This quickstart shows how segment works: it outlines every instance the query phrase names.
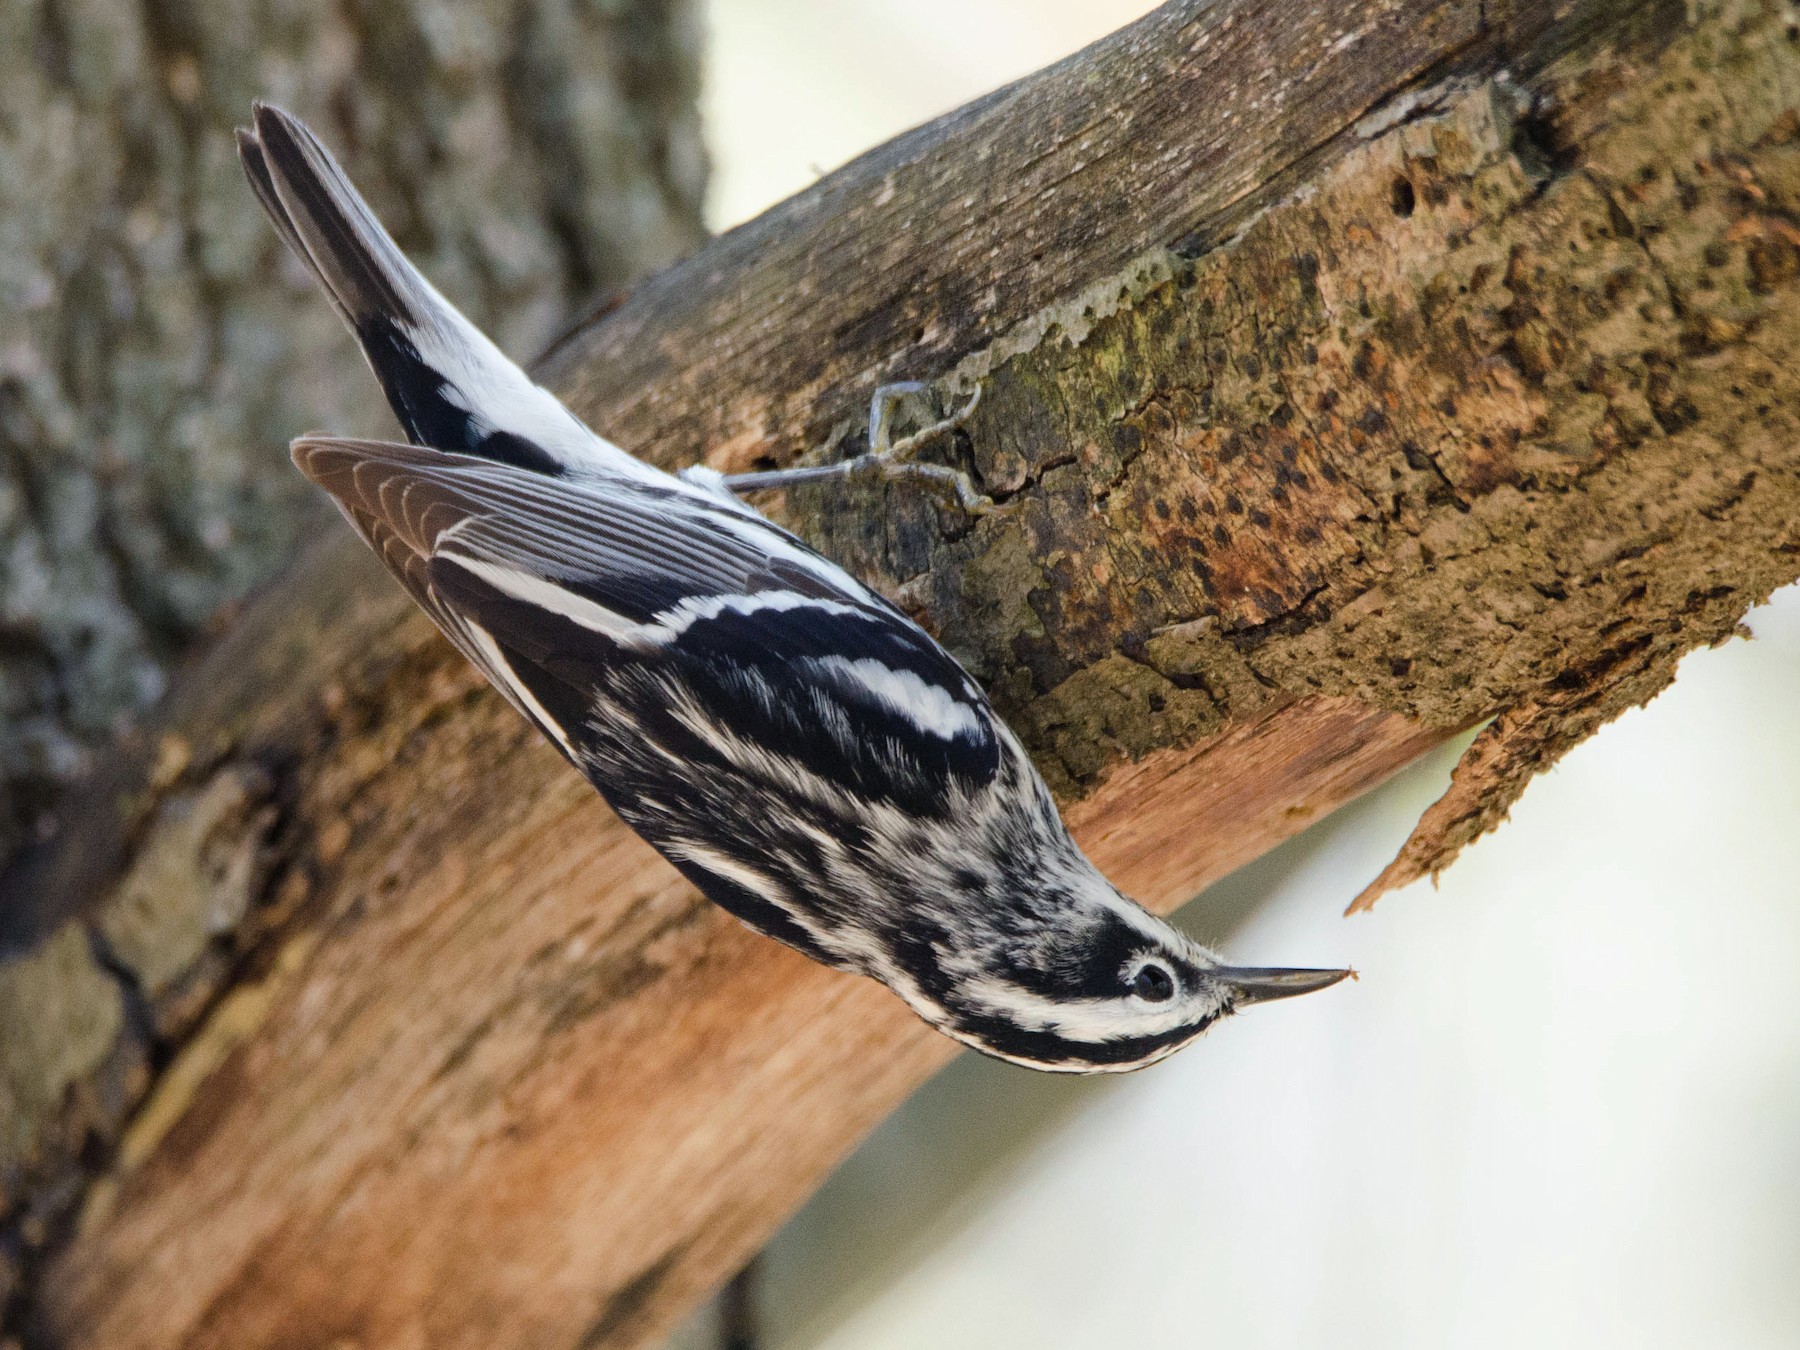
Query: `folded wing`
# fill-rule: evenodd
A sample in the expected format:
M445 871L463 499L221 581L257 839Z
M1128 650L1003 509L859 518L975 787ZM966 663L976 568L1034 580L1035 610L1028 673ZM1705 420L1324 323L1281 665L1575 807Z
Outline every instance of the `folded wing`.
M775 772L759 757L771 749L825 791L843 790L865 799L941 805L947 780L986 781L998 763L1000 734L984 696L950 657L891 606L778 527L671 486L586 482L404 444L309 436L294 443L295 463L337 501L346 516L449 638L578 765L590 770L597 710L608 701L647 736L679 739L668 751L680 763L713 757L725 773Z

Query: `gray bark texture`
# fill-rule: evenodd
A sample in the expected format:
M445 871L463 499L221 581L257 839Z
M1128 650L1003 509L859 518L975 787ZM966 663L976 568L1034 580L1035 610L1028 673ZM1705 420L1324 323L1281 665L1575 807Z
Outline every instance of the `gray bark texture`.
M574 313L698 245L705 164L697 117L699 25L695 0L346 0L331 6L300 0L16 0L0 6L0 865L32 837L53 835L72 784L134 746L136 724L192 643L333 518L287 461L285 441L310 426L386 433L392 422L336 318L264 221L239 173L231 132L259 96L299 110L350 157L376 208L443 289L513 350L531 352ZM175 1030L207 999L223 969L207 944L236 921L265 869L256 849L221 843L223 829L269 818L268 781L250 772L176 805L158 821L173 832L92 942L70 932L0 983L0 1311L82 1187L84 1154L111 1147ZM203 859L208 882L203 905L165 885L170 859ZM108 968L166 996L152 1008L124 999Z
M1101 44L876 149L645 283L554 347L537 371L589 423L656 464L745 469L854 452L875 383L923 378L942 407L981 391L976 413L931 453L966 468L1009 512L971 521L905 484L797 491L768 508L918 616L984 681L1050 781L1077 839L1115 883L1163 913L1457 731L1483 727L1401 856L1362 898L1441 868L1571 744L1666 686L1684 652L1731 637L1747 608L1800 573L1800 21L1779 0L1175 0ZM55 1198L81 1215L36 1282L35 1335L58 1350L245 1350L257 1346L645 1348L750 1256L847 1150L952 1052L882 986L824 968L748 932L685 885L441 639L362 545L337 529L239 613L67 813L70 824L0 886L0 1174L29 1223ZM354 172L381 167L386 144L336 128Z
M698 7L688 0L482 0L478 3L273 0L19 0L0 7L0 800L0 861L32 834L51 830L62 795L163 690L170 666L223 606L272 573L327 513L280 452L291 435L317 425L382 429L388 419L352 348L243 190L230 133L258 96L300 109L355 160L364 186L407 250L512 350L535 350L578 308L696 245L704 165L696 117Z

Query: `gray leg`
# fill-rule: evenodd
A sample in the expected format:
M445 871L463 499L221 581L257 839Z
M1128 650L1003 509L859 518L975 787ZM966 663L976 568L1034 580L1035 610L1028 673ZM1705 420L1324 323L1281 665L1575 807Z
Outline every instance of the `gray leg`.
M736 494L830 480L865 478L884 482L909 478L931 483L970 515L992 514L1003 509L975 490L967 475L948 467L911 462L910 456L926 445L963 424L980 402L980 385L961 408L895 443L890 439L893 411L901 399L926 389L920 382L902 382L878 387L871 397L868 453L838 463L728 476L722 479L723 486Z
M868 420L869 455L890 456L898 452L890 443L890 426L893 412L906 396L925 393L927 387L922 381L905 381L878 386L871 395ZM927 439L952 427L972 410L979 398L981 386L977 386L974 397L955 419L935 424L919 434Z

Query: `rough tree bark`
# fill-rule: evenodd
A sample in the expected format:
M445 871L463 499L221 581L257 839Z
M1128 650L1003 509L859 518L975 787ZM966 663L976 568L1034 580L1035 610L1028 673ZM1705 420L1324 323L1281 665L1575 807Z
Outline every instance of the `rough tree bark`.
M468 4L159 0L20 0L0 8L0 528L0 858L53 819L63 790L164 687L167 670L221 605L267 577L331 517L272 447L312 425L381 425L380 403L340 330L244 196L230 132L255 96L303 105L336 142L355 148L361 178L407 245L484 321L513 343L542 345L575 307L689 251L700 241L697 16L690 0L636 0L607 10L566 0L489 0Z
M302 537L335 530L334 513L296 479L279 446L309 425L385 425L379 396L338 324L245 193L230 132L258 95L305 107L335 141L355 148L359 177L405 242L470 309L513 343L542 344L574 308L689 251L701 241L697 7L688 0L636 0L603 8L564 0L485 0L471 4L365 3L25 0L0 6L0 702L0 864L23 839L53 828L65 792L164 688L167 671L224 605L291 559ZM109 928L110 956L149 989L182 982L182 1008L135 1027L82 943L63 944L35 978L0 974L0 1327L20 1252L69 1199L86 1133L104 1142L142 1089L145 1070L224 976L223 952L208 950L208 931L232 925L236 903L223 902L186 933L135 920ZM110 1043L106 1091L80 1104L63 1094L102 1043ZM254 853L225 844L218 860L225 889L241 897L253 883ZM218 811L264 811L222 784L194 817L198 829ZM150 871L137 894L153 910L179 878ZM84 1033L70 1039L55 1010L85 1009Z
M1082 840L1122 884L1164 909L1453 732L1492 719L1381 887L1434 870L1503 812L1531 774L1603 720L1663 688L1684 650L1731 636L1747 606L1800 573L1800 97L1800 25L1774 0L1258 3L1179 0L1100 46L870 154L646 286L556 351L544 370L594 423L664 464L703 456L733 469L855 441L858 409L876 380L919 375L984 397L954 451L1014 513L971 523L906 491L793 496L788 519L916 608L991 687L1057 787ZM202 902L230 877L248 917L228 940L236 979L165 1071L87 1200L80 1229L41 1290L40 1328L68 1346L476 1345L615 1346L649 1343L753 1248L862 1133L951 1051L878 986L823 970L741 931L682 886L436 640L360 554L334 543L252 608L169 700L165 735L82 822L83 848L49 852L11 893L31 910L32 961L73 961L167 868ZM93 1064L68 1074L76 1095L103 1081Z

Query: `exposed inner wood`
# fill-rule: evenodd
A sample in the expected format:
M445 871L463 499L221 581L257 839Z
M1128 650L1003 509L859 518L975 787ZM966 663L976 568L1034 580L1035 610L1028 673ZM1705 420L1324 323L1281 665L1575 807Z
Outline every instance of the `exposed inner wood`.
M1682 651L1729 636L1748 605L1800 573L1800 227L1800 39L1775 4L1361 4L1307 6L1177 3L1087 54L897 141L709 248L558 349L547 368L595 425L666 463L786 461L849 429L873 379L917 374L984 390L979 411L946 452L1014 511L973 523L907 489L797 491L781 508L798 530L905 599L987 683L1061 795L1082 840L1120 884L1165 909L1454 732L1493 718L1393 878L1429 873L1501 814L1531 773L1609 716L1663 687ZM172 1054L41 1294L42 1320L68 1346L472 1345L646 1345L762 1242L856 1140L952 1051L875 984L830 973L739 929L688 891L436 638L369 561L322 547L188 675L155 742L94 803L79 846L50 851L15 889L19 949L47 954L73 924L103 927L137 857L217 779L255 765L279 814L257 854L261 886L209 984L125 991L168 1018ZM71 1091L95 1091L116 1058L96 1012L93 1063L70 1061Z
M88 1228L112 1258L130 1260L133 1297L122 1300L111 1263L78 1272L95 1304L75 1304L72 1328L101 1312L91 1343L243 1345L345 1337L367 1344L560 1344L615 1316L623 1333L653 1308L690 1305L766 1234L769 1212L794 1208L850 1146L956 1050L875 983L827 971L748 932L696 895L471 678L460 707L406 747L433 764L437 788L415 813L359 802L349 838L320 882L344 906L266 1021L178 1117L122 1193L89 1210ZM1159 779L1153 792L1098 793L1081 804L1078 834L1121 882L1167 910L1205 882L1413 757L1421 738L1404 720L1336 703L1294 708L1175 762L1141 766ZM1243 838L1162 852L1144 828L1143 806L1159 792L1217 800L1270 765L1281 765L1280 788L1231 812ZM656 1270L656 1299L630 1316L595 1304L593 1289L639 1290ZM494 803L493 764L517 765L504 784L512 804ZM290 1294L271 1300L265 1281L277 1269ZM192 1279L193 1270L229 1273L218 1285ZM396 1298L395 1271L418 1283Z

